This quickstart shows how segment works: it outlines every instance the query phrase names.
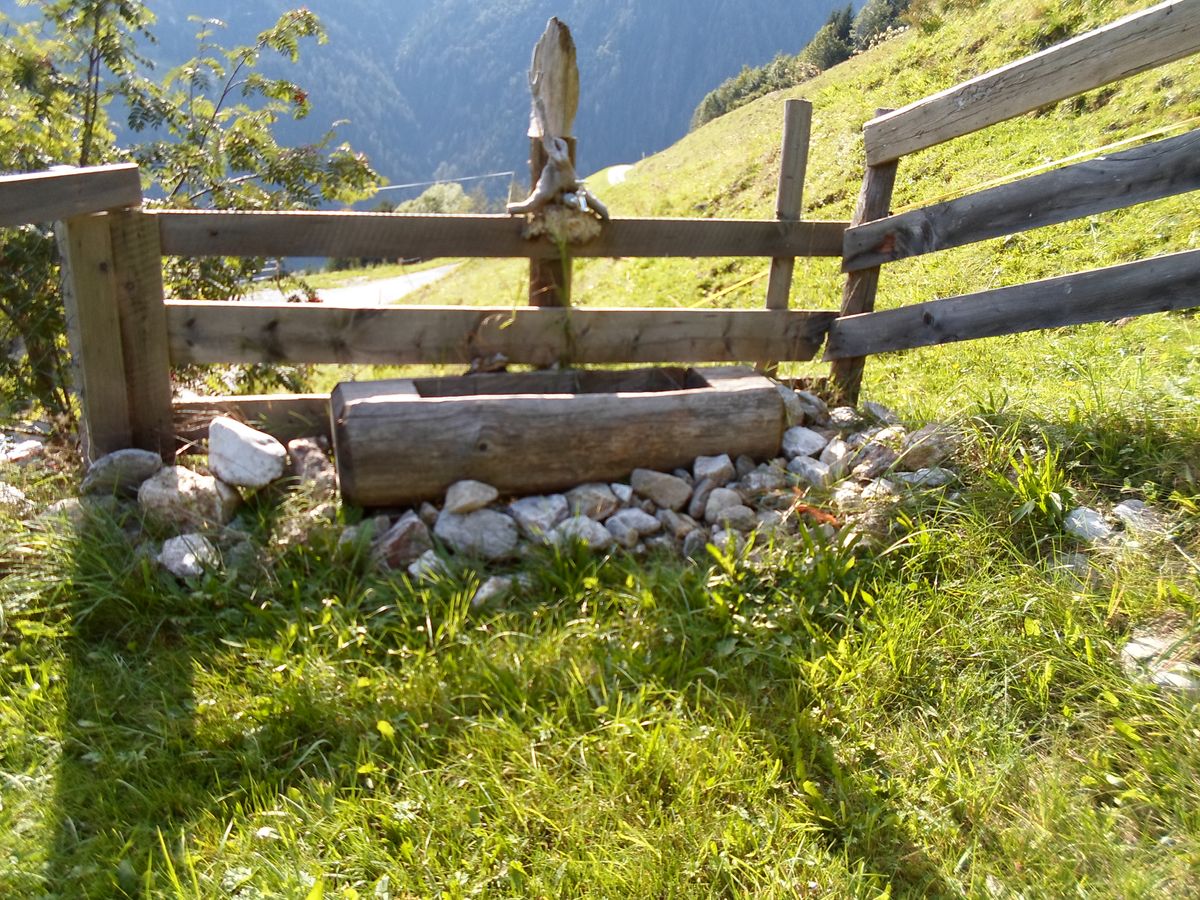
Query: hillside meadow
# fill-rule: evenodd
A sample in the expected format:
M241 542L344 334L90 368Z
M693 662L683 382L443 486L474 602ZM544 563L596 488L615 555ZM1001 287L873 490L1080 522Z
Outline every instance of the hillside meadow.
M1184 313L872 357L863 396L889 405L909 424L952 422L967 436L953 461L956 484L904 506L889 541L871 547L809 533L695 563L550 551L519 566L531 579L520 597L476 611L470 601L487 571L464 563L428 581L374 569L363 547L338 548L331 532L288 539L316 502L301 490L251 499L240 523L257 552L187 584L164 574L130 539L130 521L94 514L79 529L0 515L0 895L8 897L1064 897L1180 897L1200 894L1200 712L1192 701L1128 677L1118 655L1134 631L1200 635L1200 326ZM620 185L592 184L617 215L770 216L773 206L783 99L803 94L816 106L805 216L847 218L862 174L861 124L876 108L900 105L1139 7L1139 3L999 1L961 4L794 91L769 96L706 125L663 153L637 162ZM1200 116L1200 69L1186 60L902 161L897 209ZM1200 246L1194 194L886 267L879 305L894 306ZM764 260L615 261L578 263L574 302L592 305L760 305ZM1171 527L1159 537L1105 548L1082 545L1063 532L1064 509L1084 502L1106 511L1122 499L1144 499ZM469 263L416 298L426 303L524 303L524 264ZM79 472L64 455L0 474L43 505L75 492ZM794 306L835 308L842 283L833 261L798 262ZM1062 553L1084 554L1086 575L1062 571ZM359 510L339 508L339 524L357 521ZM822 374L814 362L786 374Z

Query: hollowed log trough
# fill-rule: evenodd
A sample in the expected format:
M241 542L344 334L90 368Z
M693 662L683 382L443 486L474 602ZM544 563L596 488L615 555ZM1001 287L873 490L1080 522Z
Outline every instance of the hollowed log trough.
M690 466L696 456L726 453L764 459L777 455L785 425L785 411L774 383L744 367L698 368L665 367L623 371L564 370L338 384L331 397L332 430L343 498L362 507L393 507L441 498L453 482L472 478L492 485L508 496L560 491L582 483L624 480L635 467L665 471Z

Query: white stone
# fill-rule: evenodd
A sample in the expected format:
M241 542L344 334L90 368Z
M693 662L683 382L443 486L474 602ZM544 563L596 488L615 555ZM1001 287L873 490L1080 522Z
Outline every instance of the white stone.
M1200 667L1183 664L1176 664L1168 668L1154 672L1150 677L1151 683L1161 688L1191 697L1200 696Z
M693 488L693 492L686 513L691 517L697 519L703 518L705 508L709 497L718 484L708 479L703 479L698 481Z
M491 561L501 560L511 557L516 549L519 540L518 527L512 518L496 510L480 509L464 515L459 515L442 510L434 530L435 535L457 553L478 557Z
M601 522L620 508L621 502L611 487L605 484L593 483L578 486L566 492L571 516L584 516Z
M428 579L447 571L446 564L435 550L429 550L408 567L408 574L415 579Z
M1122 521L1127 529L1134 532L1151 533L1162 533L1168 530L1161 516L1144 502L1139 500L1126 500L1113 508L1113 515Z
M840 511L844 511L854 509L862 505L862 498L863 486L853 482L844 482L837 487L831 498L832 505Z
M787 471L796 476L802 481L816 488L827 488L832 482L833 478L829 466L817 459L806 456L798 456L789 462Z
M785 487L787 483L786 472L784 468L770 464L763 464L742 479L741 484L747 494L752 495L772 492Z
M793 393L803 408L806 421L811 424L822 425L830 424L830 412L826 403L818 396L810 392L802 390L797 390Z
M879 479L868 484L864 487L860 496L864 502L887 502L897 499L900 493L898 486L893 482L887 479Z
M286 449L277 439L229 417L217 417L210 422L208 467L215 476L227 484L255 489L264 487L283 475L287 459Z
M736 556L741 554L745 547L745 537L736 530L725 530L717 528L712 532L711 543L726 554Z
M954 452L961 438L958 432L946 426L934 423L927 425L908 435L905 441L899 467L911 471L937 466Z
M764 534L769 535L774 533L781 529L784 525L784 518L782 514L775 510L762 510L757 513L757 528Z
M1093 509L1085 507L1080 507L1070 511L1067 515L1064 524L1064 530L1072 536L1085 541L1092 542L1105 540L1112 536L1114 530L1104 520L1100 513Z
M845 476L850 462L856 453L842 438L833 438L819 455L819 461L828 466L832 479L836 480Z
M22 464L27 463L43 455L45 448L44 441L37 439L27 439L4 447L0 453L0 462Z
M686 558L696 560L707 556L707 548L710 538L709 534L705 529L699 528L685 535L683 540L682 551Z
M714 523L718 521L723 511L732 507L745 505L741 494L734 490L726 488L716 488L711 493L705 508L704 517L707 522Z
M158 473L143 483L138 492L138 504L147 516L163 524L184 528L208 525L224 525L231 520L240 500L236 490L214 477L197 473L184 467L173 466L162 468Z
M638 509L626 509L616 513L607 520L605 525L616 541L624 547L632 547L643 537L657 533L663 528L663 523L656 517Z
M681 539L685 537L690 533L700 527L696 520L688 514L669 510L660 510L656 516L665 531L674 538Z
M802 425L805 421L805 406L796 395L795 391L783 384L776 384L775 386L782 400L785 412L785 418L787 426Z
M514 585L514 579L510 576L492 576L482 583L473 596L471 603L472 608L478 609L503 599L512 592Z
M817 432L805 427L799 426L788 429L783 435L782 446L783 453L789 460L801 456L816 456L822 452L830 442L826 437Z
M538 542L545 542L552 529L567 518L570 512L567 498L561 494L526 497L515 501L509 505L509 512L520 528L523 535L529 539Z
M898 453L887 446L873 441L865 445L853 459L852 475L860 480L869 481L878 478L890 470L898 460Z
M724 484L736 478L736 470L730 457L726 454L716 456L705 456L697 457L693 464L693 474L697 483L707 480L716 485Z
M551 534L551 542L558 546L582 543L590 550L597 551L608 549L613 543L612 534L602 525L590 517L579 515L570 518L559 524Z
M22 517L31 514L35 506L28 499L24 492L12 485L0 481L0 509L7 510L15 516Z
M758 517L754 510L742 504L738 504L721 509L714 519L709 520L714 524L726 530L732 529L741 532L747 532L754 529L758 524Z
M451 485L446 492L444 510L449 513L456 515L464 515L484 508L496 500L500 492L493 486L474 480L462 480Z
M673 470L671 474L688 484L690 486L694 485L695 480L691 472L682 468L678 468Z
M433 548L432 541L428 528L415 512L410 511L406 513L393 525L385 531L373 542L372 557L382 569L398 569L405 568Z
M96 460L89 468L80 488L82 494L112 495L117 494L135 494L140 485L163 468L163 462L159 454L140 449L132 448L115 451Z
M647 469L635 469L631 476L631 486L638 495L650 500L659 507L678 511L686 505L692 494L692 486L676 476Z
M900 419L897 414L884 405L874 401L865 401L860 404L861 411L870 418L884 425L896 425L900 424Z
M629 505L633 499L633 489L628 485L617 483L610 484L610 489L622 505Z
M166 540L158 557L158 562L172 574L180 578L192 578L201 576L206 569L214 568L219 564L220 556L215 546L204 536L197 534L187 534Z
M863 424L863 419L853 407L845 406L832 408L829 414L831 425L839 430L847 431L855 429L859 427Z
M916 472L893 472L892 478L911 487L932 489L942 487L950 483L954 476L949 470L938 467L919 468Z

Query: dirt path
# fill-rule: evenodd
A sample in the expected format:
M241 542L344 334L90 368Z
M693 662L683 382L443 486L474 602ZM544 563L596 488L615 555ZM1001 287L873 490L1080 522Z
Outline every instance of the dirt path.
M325 305L342 306L374 306L391 304L411 293L446 276L456 268L458 264L449 264L435 268L396 277L377 280L364 280L360 283L334 288L318 289L317 294ZM278 290L255 292L247 296L247 302L282 302L285 298Z

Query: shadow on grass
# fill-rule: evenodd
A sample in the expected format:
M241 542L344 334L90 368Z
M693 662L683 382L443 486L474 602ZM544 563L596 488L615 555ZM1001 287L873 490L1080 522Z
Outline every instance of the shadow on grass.
M405 585L315 562L309 568L304 552L281 563L270 586L244 574L211 575L195 589L179 584L142 559L112 522L97 522L79 536L67 598L74 629L66 674L68 701L56 787L57 826L46 875L61 896L143 895L170 886L172 877L189 886L188 834L202 818L228 824L226 834L260 826L269 840L271 822L254 817L294 788L306 792L318 778L357 791L355 769L364 746L379 750L378 737L362 721L405 717L394 708L357 719L338 696L304 690L301 676L285 685L289 649L302 640L297 620L315 612L327 594L351 594L382 584L392 591ZM886 785L868 763L851 764L839 753L837 727L811 713L822 703L803 686L795 661L774 652L729 652L729 642L752 651L758 638L734 623L753 612L751 598L769 595L778 620L761 624L766 634L789 628L837 642L865 565L852 571L835 562L830 570L795 569L759 578L727 564L710 572L663 562L649 577L674 586L662 592L665 627L642 648L642 662L596 656L593 661L617 694L649 685L666 695L687 696L699 688L727 711L745 718L755 742L775 758L830 854L843 858L848 868L902 893L938 896L955 894L905 828ZM438 769L452 743L481 717L498 716L530 726L560 708L576 657L484 666L452 660L463 642L451 640L430 654L454 688L410 709L417 732L405 735L395 763L401 770ZM531 597L505 614L507 624L551 631L580 616L579 599L610 587L616 597L638 570L635 565L580 557L539 560ZM434 602L374 622L425 643L463 617L473 575L461 573L434 587ZM259 673L243 685L197 685L231 662ZM601 700L584 692L578 727L586 732ZM210 716L197 698L224 692L226 708ZM673 802L661 780L642 786L660 802ZM622 615L620 609L590 609L586 616Z

